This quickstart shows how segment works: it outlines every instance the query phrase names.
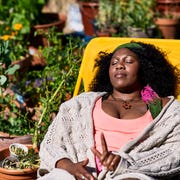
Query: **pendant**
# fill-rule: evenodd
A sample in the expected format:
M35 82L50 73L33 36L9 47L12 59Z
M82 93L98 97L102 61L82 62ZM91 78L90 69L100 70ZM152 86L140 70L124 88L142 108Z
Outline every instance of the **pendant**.
M141 101L141 99L134 99L124 100L120 98L115 98L112 93L111 96L113 100L122 102L122 105L121 106L126 110L133 108L131 107L133 106L129 103L134 101L136 101L134 102Z
M127 110L127 109L131 109L132 106L129 102L123 101L122 106L123 108Z

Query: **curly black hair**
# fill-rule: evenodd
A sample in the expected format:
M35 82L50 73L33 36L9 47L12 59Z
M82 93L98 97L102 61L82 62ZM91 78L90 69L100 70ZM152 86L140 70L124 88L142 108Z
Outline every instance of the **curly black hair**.
M140 63L139 76L143 87L147 85L150 85L156 92L159 96L164 97L172 95L176 96L176 91L179 81L180 74L178 69L176 67L172 66L170 62L168 61L167 54L158 47L152 44L142 43L144 42L139 42L131 41L140 45L143 48L133 47L128 47L128 49L135 53L138 57L138 59ZM99 92L97 91L101 92L106 91L104 92L112 93L113 88L110 82L109 73L109 69L111 57L112 57L113 53L101 52L98 55L97 60L96 58L95 68L98 68L97 72L90 85L89 88L92 91Z

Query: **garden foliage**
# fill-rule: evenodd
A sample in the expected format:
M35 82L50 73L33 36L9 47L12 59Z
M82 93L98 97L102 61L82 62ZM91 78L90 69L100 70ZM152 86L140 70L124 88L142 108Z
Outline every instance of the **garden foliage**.
M55 116L59 109L60 104L72 97L81 62L82 54L84 47L83 42L79 39L74 39L71 37L65 39L63 33L59 33L53 28L43 34L48 41L48 47L39 47L38 51L39 51L46 62L45 67L30 69L26 72L23 73L23 75L18 72L14 73L10 79L8 76L6 83L6 87L1 85L1 89L0 114L0 131L6 132L10 134L21 135L28 134L32 134L34 138L35 146L39 145L43 137L46 132L49 125ZM8 42L12 40L10 39L3 42L6 44L7 51L10 56L11 53L11 48ZM1 60L5 58L8 62L11 58L9 56L5 57L1 51ZM8 67L4 67L6 72Z

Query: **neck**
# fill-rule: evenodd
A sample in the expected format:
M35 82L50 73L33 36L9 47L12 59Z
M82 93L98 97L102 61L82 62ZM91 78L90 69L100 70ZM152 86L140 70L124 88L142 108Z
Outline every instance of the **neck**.
M141 101L141 97L139 91L138 92L134 92L130 94L118 93L113 92L111 95L110 99L111 97L111 101L112 100L119 102L121 102L122 109L123 108L126 110L130 110L132 108L132 104L136 103L140 101Z
M141 96L140 91L135 91L131 93L122 93L118 91L113 91L112 96L112 97L116 99L120 99L125 101L132 100L137 100L141 99Z

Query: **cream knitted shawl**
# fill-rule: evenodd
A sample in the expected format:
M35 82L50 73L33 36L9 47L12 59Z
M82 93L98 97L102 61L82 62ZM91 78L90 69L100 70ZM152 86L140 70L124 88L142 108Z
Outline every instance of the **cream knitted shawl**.
M120 175L131 173L141 173L153 177L162 177L169 176L180 173L180 102L174 99L174 97L170 97L170 100L162 110L160 114L147 127L137 138L127 144L117 152L115 152L121 156L121 161L115 172L110 172L102 171L97 179L112 179ZM92 111L95 101L105 93L87 92L89 93L83 93L62 104L56 117L51 124L45 137L41 144L40 151L41 164L40 168L46 169L50 171L54 168L57 161L63 158L68 158L75 162L81 161L88 157L89 161L88 168L96 177L94 156L91 151L90 148L94 146L93 130Z

